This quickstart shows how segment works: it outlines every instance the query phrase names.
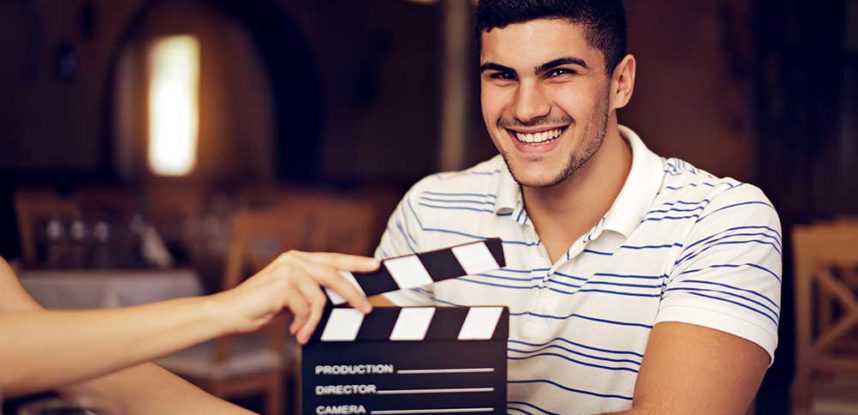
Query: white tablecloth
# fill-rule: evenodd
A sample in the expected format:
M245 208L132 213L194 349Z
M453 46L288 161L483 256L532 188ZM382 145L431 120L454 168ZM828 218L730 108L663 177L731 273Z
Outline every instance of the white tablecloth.
M187 269L168 270L26 270L20 272L20 280L25 289L43 306L50 309L72 309L118 307L138 305L181 297L195 296L203 294L203 288L196 273Z

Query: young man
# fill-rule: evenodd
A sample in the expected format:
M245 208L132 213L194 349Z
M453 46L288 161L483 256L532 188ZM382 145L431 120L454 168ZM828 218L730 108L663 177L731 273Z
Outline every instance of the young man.
M465 171L433 175L414 185L394 213L377 253L381 258L429 250L489 237L502 237L508 266L496 272L470 276L386 297L396 305L506 305L510 308L509 373L509 412L529 414L591 414L620 412L632 414L741 414L747 411L776 348L780 298L781 236L777 212L758 188L730 179L717 178L682 161L655 156L631 129L618 125L616 110L628 104L634 88L637 61L625 51L625 13L620 0L480 0L477 10L483 117L500 155ZM312 330L313 319L300 330Z

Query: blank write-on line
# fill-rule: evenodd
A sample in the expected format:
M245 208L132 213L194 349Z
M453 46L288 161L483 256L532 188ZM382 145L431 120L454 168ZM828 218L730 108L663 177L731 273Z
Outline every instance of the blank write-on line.
M454 388L432 389L414 389L392 390L378 390L375 394L382 395L391 395L414 394L460 393L470 393L491 392L495 391L493 387L485 387L483 388Z
M494 372L494 368L461 368L457 369L425 369L403 370L397 370L396 373L405 375L408 374L446 374L469 373L490 373Z
M404 410L373 410L369 413L380 415L395 415L418 414L431 414L454 413L475 413L490 412L494 411L494 408L451 408L447 409L426 409Z

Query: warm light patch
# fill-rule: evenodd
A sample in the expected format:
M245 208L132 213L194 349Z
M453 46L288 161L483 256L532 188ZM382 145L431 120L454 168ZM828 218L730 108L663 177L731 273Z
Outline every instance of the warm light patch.
M155 175L180 176L188 174L196 163L198 124L198 89L200 53L200 46L197 37L186 35L159 38L151 47L149 57L149 140L148 156L150 166Z

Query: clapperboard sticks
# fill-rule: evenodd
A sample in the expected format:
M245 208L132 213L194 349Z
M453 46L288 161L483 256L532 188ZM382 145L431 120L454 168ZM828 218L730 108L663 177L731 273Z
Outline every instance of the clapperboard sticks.
M302 351L302 411L306 414L431 414L506 413L506 343L508 336L509 315L506 307L409 307L405 308L377 308L368 316L350 308L327 308L313 337ZM491 239L430 252L385 260L377 272L359 274L343 273L344 277L367 296L421 286L466 275L489 271L506 266L500 239ZM346 301L329 289L328 294L333 304L340 305Z
M402 289L414 288L445 280L498 269L506 266L501 239L494 238L439 250L393 258L383 260L379 270L367 273L352 273L344 271L340 274L368 297ZM341 305L347 302L339 295L331 289L326 288L326 292L333 305Z

